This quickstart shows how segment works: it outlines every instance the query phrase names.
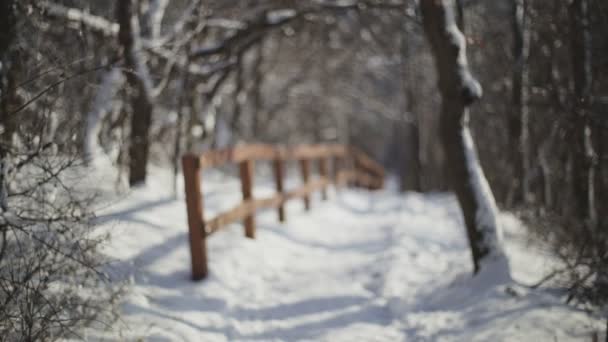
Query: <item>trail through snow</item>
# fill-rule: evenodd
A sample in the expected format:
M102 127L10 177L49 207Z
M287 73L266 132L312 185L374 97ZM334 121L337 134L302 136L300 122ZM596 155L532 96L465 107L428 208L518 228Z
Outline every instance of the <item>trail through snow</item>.
M287 207L287 222L279 225L275 211L266 211L257 216L257 236L255 240L245 239L241 224L235 224L208 238L210 277L202 282L190 282L185 203L168 194L170 180L165 173L157 172L149 186L136 190L101 213L99 220L113 237L105 252L118 260L113 273L118 277L129 277L131 285L126 298L122 328L113 338L153 341L419 341L451 340L456 341L482 341L573 340L587 336L602 325L599 321L561 304L555 296L511 283L494 282L490 279L471 279L469 255L459 212L452 196L408 194L404 196L390 190L375 193L359 190L332 191L327 203L314 196L312 212L305 212L300 201L291 201ZM507 251L511 259L516 280L529 283L539 278L552 261L544 252L528 248L521 224L509 215L500 219L506 229ZM205 175L204 190L208 217L240 201L239 185L236 179L218 174ZM272 185L261 182L254 195L261 196L272 192Z

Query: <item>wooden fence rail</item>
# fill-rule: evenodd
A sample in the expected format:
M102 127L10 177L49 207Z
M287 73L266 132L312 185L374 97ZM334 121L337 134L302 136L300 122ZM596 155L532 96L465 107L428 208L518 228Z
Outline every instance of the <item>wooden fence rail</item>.
M185 186L192 268L192 279L197 280L205 278L208 272L206 241L207 237L235 221L243 221L246 237L255 239L255 213L261 209L276 208L280 222L286 221L285 203L291 199L303 198L305 210L310 210L310 194L316 191L321 191L322 199L327 199L327 186L333 183L337 186L350 184L367 188L371 190L383 188L384 168L358 149L339 145L305 145L290 147L283 147L271 145L255 144L220 150L207 151L201 155L188 154L182 157L182 162ZM239 164L243 201L233 208L210 219L205 219L202 177L203 170L220 166L229 163ZM253 194L255 162L268 161L272 162L275 181L276 194L270 198L256 199ZM287 191L284 186L286 161L298 161L303 184L299 188ZM318 177L311 179L311 167L314 161L318 162ZM329 171L329 162L333 163L333 176Z

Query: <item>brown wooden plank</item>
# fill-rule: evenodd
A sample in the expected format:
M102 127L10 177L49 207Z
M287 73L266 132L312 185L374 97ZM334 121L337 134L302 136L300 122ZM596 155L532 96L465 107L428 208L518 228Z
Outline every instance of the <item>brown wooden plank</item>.
M326 145L321 144L317 145L300 145L292 147L287 149L286 158L298 160L303 159L316 159L325 158L336 154L338 151L335 146L331 145Z
M340 157L344 157L346 156L348 152L348 148L342 145L331 145L332 155L333 156Z
M207 151L200 155L200 164L202 169L213 168L228 163L239 163L248 159L255 160L260 160L287 159L293 160L302 159L318 159L324 157L339 156L343 157L349 153L349 149L340 145L300 145L289 147L279 147L271 145L260 144L247 145L218 150Z
M200 164L202 169L205 169L219 166L232 161L233 157L233 149L223 149L221 150L208 151L200 155Z
M372 159L363 152L357 149L354 149L354 153L355 159L359 166L376 175L376 176L383 177L384 175L384 168L378 163Z
M206 239L204 232L204 211L202 194L201 189L201 171L198 157L193 155L185 155L182 159L182 165L185 183L186 202L189 231L189 239L191 256L192 276L192 280L199 280L205 278L208 273L207 262Z
M255 212L255 207L253 201L245 201L233 208L216 216L216 217L205 222L206 234L210 235L230 224L241 220Z
M283 195L278 195L278 194L270 198L260 199L258 199L254 200L254 206L256 211L262 209L269 209L276 208L283 204L286 200L285 196Z
M266 208L275 208L284 203L286 197L282 195L275 195L274 197L262 199L254 199L246 200L233 208L216 216L216 217L205 222L206 234L210 235L232 223L243 220L247 217L255 214L258 210Z
M304 185L298 188L285 193L284 201L290 200L296 198L303 198L310 195L312 192L317 191L325 186L329 185L329 180L325 179L319 178Z
M271 145L257 144L253 144L218 150L208 151L200 155L200 160L201 168L205 169L220 166L227 163L239 163L249 159L254 160L271 160L276 158L279 152L277 148Z
M260 144L252 144L248 145L240 146L234 149L234 162L238 163L247 160L272 160L277 158L278 152L278 148L272 145Z

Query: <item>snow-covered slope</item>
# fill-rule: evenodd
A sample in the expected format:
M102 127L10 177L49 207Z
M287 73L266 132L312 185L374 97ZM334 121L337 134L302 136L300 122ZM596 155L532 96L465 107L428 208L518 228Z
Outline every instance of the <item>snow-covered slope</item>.
M375 193L357 190L332 191L327 203L314 196L312 212L304 212L300 201L292 201L288 206L287 224L279 224L274 210L257 215L257 240L244 239L242 227L237 223L209 238L210 277L202 282L191 282L184 198L174 199L169 190L171 183L167 173L155 172L147 187L136 190L103 211L99 220L113 237L105 253L117 259L115 273L129 277L131 284L124 306L124 317L117 338L153 341L441 341L558 341L589 339L593 331L602 329L599 321L562 304L560 299L539 290L533 291L519 284L532 283L541 277L552 260L544 253L526 245L523 226L510 215L501 215L515 282L503 283L490 277L470 278L470 258L460 217L454 198L448 195L397 194L389 185L388 190ZM206 174L204 180L205 204L209 216L237 203L240 198L238 181L219 174ZM273 192L261 175L256 195Z

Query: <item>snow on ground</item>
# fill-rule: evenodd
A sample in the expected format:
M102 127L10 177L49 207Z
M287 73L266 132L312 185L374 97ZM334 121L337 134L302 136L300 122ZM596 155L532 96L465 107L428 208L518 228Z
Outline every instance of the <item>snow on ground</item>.
M182 195L176 200L171 193L171 181L167 173L155 170L146 187L134 191L102 211L99 220L113 237L105 252L117 260L115 268L132 282L123 306L124 316L116 339L158 341L547 341L590 340L590 333L603 326L598 320L562 304L563 300L541 290L530 290L522 284L535 282L552 263L548 255L527 245L522 225L509 214L501 217L515 281L508 283L470 276L470 260L464 231L454 198L448 195L397 194L392 188L375 193L359 190L330 191L330 200L323 202L315 195L311 212L305 212L300 201L291 201L287 207L287 223L279 224L274 210L257 215L257 240L245 239L241 224L235 224L215 234L208 240L210 276L205 281L191 282L185 206ZM208 217L240 201L239 183L234 178L217 173L206 173L203 183ZM263 175L257 177L256 196L271 193L272 188Z

